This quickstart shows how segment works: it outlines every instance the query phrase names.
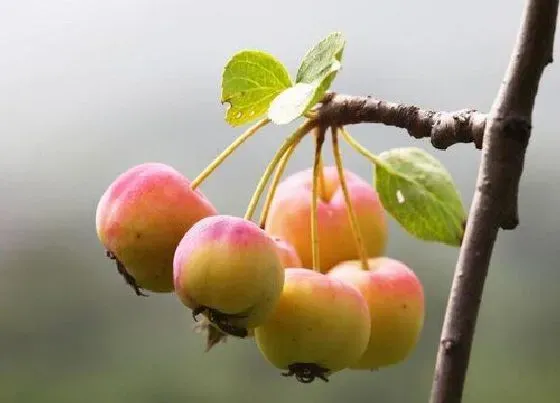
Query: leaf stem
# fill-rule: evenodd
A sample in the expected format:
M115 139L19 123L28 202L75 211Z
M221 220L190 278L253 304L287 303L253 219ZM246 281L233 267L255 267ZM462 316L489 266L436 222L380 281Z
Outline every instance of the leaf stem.
M361 263L362 270L369 270L368 261L368 254L361 232L356 214L352 204L346 180L344 176L344 168L338 140L338 132L340 131L340 127L336 128L332 127L332 140L333 154L344 198L346 204L352 232Z
M269 118L266 118L259 121L254 125L249 128L242 134L238 137L203 170L191 183L191 187L193 190L200 186L202 182L212 174L225 160L228 157L241 145L248 139L254 135L257 131L271 122Z
M378 157L372 153L359 143L356 139L352 137L344 127L340 127L339 130L345 141L356 151L361 154L369 160L374 164L382 167L391 172L393 170Z
M317 201L319 180L321 165L320 167L321 159L321 153L324 140L325 131L317 131L315 138L315 145L314 156L312 188L311 209L311 224L312 230L311 234L312 252L312 269L318 272L321 272L320 263L320 249L318 225L318 216Z
M259 223L260 226L263 230L265 227L268 215L272 201L275 195L276 190L284 172L288 162L298 144L302 140L299 138L289 147L278 164L277 168L268 191L260 218Z
M271 161L266 168L265 172L261 177L254 193L250 201L244 219L251 220L258 204L259 200L270 177L276 168L281 159L289 148L298 142L313 128L313 122L308 120L297 128L284 142Z

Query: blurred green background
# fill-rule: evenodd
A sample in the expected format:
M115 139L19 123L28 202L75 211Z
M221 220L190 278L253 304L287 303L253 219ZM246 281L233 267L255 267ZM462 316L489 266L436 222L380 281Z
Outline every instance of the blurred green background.
M342 69L333 88L344 93L365 94L445 110L472 107L487 111L500 83L516 36L523 0L453 2L434 0L420 2L345 0L263 2L252 0L227 2L120 0L45 1L1 0L0 13L0 403L75 403L266 402L427 402L436 349L457 250L412 239L392 221L388 254L411 264L425 285L427 304L426 325L419 345L408 362L379 372L341 372L328 383L299 384L266 363L252 343L231 340L206 355L202 338L193 333L190 315L173 295L138 298L124 283L104 254L95 234L94 217L98 197L117 175L131 166L146 161L165 161L192 178L243 130L228 128L223 119L224 109L219 102L221 69L230 55L243 48L259 48L275 54L294 74L301 57L313 43L334 30L342 30L348 39ZM555 63L545 73L535 109L533 136L521 185L520 229L500 234L487 283L466 388L465 402L560 402L560 338L558 244L560 190L558 186L558 94L560 90L560 69ZM223 213L242 214L264 166L291 127L270 128L253 138L201 187ZM481 154L471 145L458 145L445 152L432 149L427 141L417 141L392 128L362 125L349 130L374 152L408 144L427 148L449 168L459 187L468 208ZM310 166L312 151L307 140L289 165L288 173ZM370 179L371 166L344 147L347 167Z

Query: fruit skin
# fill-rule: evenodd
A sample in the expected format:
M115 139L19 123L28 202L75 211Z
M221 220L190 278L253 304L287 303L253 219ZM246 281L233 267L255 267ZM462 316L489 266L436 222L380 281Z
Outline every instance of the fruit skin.
M346 368L361 357L367 346L370 332L370 317L366 301L355 287L345 282L305 268L286 268L285 273L285 282L281 297L273 312L263 324L255 329L255 340L260 351L271 364L280 369L291 369L296 363L313 363L326 370L330 374Z
M138 287L154 292L163 293L173 291L173 256L177 245L187 230L195 223L201 219L218 213L210 201L200 192L191 188L189 180L171 166L155 162L149 162L132 167L118 176L108 187L98 202L96 213L96 229L98 237L104 247L113 254L133 278Z
M361 358L350 367L354 369L376 369L398 363L406 359L412 352L418 341L423 327L425 312L425 304L423 286L413 271L402 262L388 257L369 259L369 270L362 270L358 260L344 262L338 265L329 272L328 276L349 282L358 288L368 303L371 319L371 334L367 350Z
M293 245L285 240L278 237L274 237L280 257L280 259L285 269L286 268L293 268L302 267L302 263L300 258L298 254Z
M284 270L274 240L253 222L229 215L217 215L203 219L195 224L185 235L177 247L174 258L174 282L176 294L185 305L195 311L205 308L226 316L228 325L244 329L255 327L264 321L276 304L282 291L284 280Z
M311 221L312 174L312 169L306 169L284 179L277 188L265 225L265 230L272 235L283 238L294 246L302 262L302 267L312 268ZM325 187L324 198L319 197L317 203L320 252L320 268L323 273L342 261L357 259L359 255L354 240L347 210L337 171L335 166L326 166L323 171ZM362 178L348 170L344 170L344 176L346 180L352 204L358 220L362 235L369 257L376 257L383 254L387 243L388 233L386 214L373 187Z

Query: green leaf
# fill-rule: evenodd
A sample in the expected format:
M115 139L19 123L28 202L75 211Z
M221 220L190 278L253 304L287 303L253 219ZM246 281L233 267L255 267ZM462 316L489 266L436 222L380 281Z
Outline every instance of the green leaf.
M297 83L296 85L287 89L275 98L268 110L268 117L276 124L280 125L289 123L300 116L305 112L317 89L316 85L304 83Z
M329 35L308 51L301 63L296 76L296 82L311 83L328 75L331 71L334 64L340 64L345 44L344 36L340 32L336 32Z
M459 194L450 175L443 165L435 158L421 149L412 147L392 149L377 156L380 161L376 164L375 177L377 191L384 207L392 217L396 219L407 232L419 239L438 242L453 246L460 246L463 237L466 214Z
M275 124L286 124L301 116L313 107L323 96L330 86L341 66L341 59L345 42L341 33L332 33L307 52L298 70L295 86L287 89L279 95L271 104L268 116Z
M245 50L235 54L227 63L222 73L222 85L221 102L229 104L226 114L226 121L232 126L239 126L255 120L265 114L274 98L287 88L292 87L292 81L284 65L268 53L251 50Z

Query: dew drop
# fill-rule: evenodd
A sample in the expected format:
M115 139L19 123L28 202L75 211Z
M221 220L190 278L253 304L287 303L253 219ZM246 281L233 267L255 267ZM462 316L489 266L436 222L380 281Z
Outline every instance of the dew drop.
M249 117L250 115L251 117L255 115L255 111L253 110L252 109L249 113Z
M235 115L235 118L238 119L242 117L242 112L238 111Z
M396 194L397 200L399 204L403 204L405 202L405 198L403 194L400 190L397 190Z

